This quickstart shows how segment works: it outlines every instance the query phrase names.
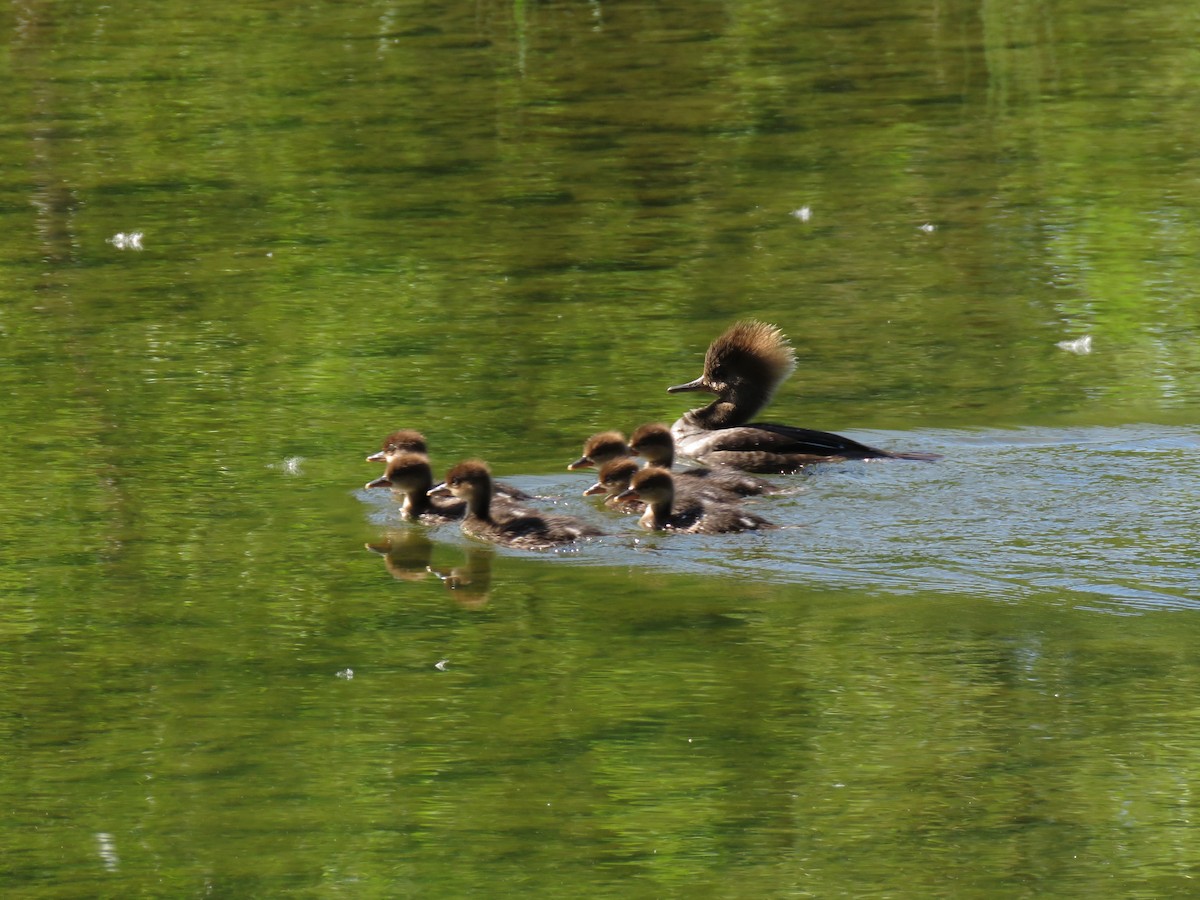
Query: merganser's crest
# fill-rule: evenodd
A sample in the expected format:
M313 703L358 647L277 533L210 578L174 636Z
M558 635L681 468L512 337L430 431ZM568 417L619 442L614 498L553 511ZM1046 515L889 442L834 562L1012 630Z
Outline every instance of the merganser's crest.
M761 385L771 385L772 391L793 372L796 366L795 352L781 330L774 325L754 320L746 320L734 324L711 344L706 354L704 367L705 377L717 386L739 380Z

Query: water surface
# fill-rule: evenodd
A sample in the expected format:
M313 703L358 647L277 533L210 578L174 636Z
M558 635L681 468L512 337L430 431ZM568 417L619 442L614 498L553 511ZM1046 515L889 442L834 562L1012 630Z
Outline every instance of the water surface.
M0 710L0 887L13 896L403 895L1188 896L1197 870L1190 828L1199 745L1194 737L1200 357L1197 17L1178 1L1123 8L1070 4L548 3L154 4L15 4L0 13L8 101L0 115L0 413L8 464L0 472L0 669L8 686ZM563 471L590 432L676 418L687 404L664 387L695 377L711 337L743 315L778 323L802 360L768 417L945 456L939 464L839 464L787 479L792 492L755 505L780 531L722 538L646 535L579 498L587 478ZM478 547L450 528L426 533L403 526L363 456L400 425L424 430L439 468L468 455L611 532L573 553L535 555ZM1090 335L1089 354L1059 347Z

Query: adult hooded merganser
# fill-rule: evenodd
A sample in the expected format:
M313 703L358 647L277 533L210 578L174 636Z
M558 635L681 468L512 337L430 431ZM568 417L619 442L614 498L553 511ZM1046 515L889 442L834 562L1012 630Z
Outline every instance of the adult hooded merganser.
M467 512L460 525L464 533L491 542L529 550L551 549L586 537L602 534L599 530L587 523L571 517L518 511L496 517L493 512L493 494L491 474L487 464L478 460L469 460L453 466L448 472L445 481L430 490L432 496L450 494L466 502Z
M724 465L755 472L795 472L807 464L852 459L906 459L931 461L941 458L938 454L885 451L836 434L777 424L749 422L769 401L778 387L792 372L796 364L794 351L778 327L755 320L739 321L712 342L706 353L703 374L695 380L668 388L668 392L705 391L718 396L711 404L686 412L671 428L679 452L710 465Z
M611 460L600 467L597 482L583 492L583 496L605 495L604 502L606 506L624 512L642 512L646 505L639 500L616 501L617 496L629 488L632 479L640 469L632 456Z
M401 513L405 519L433 524L461 519L466 511L466 502L453 497L432 497L428 494L434 483L429 459L424 454L411 452L397 452L388 456L384 475L366 484L367 489L389 487L403 495Z
M723 466L694 468L672 472L677 488L689 483L699 487L711 488L738 497L752 496L781 491L780 487L766 480ZM629 446L634 453L644 458L648 466L655 466L672 470L675 454L675 442L670 430L665 424L651 423L638 427L631 436Z
M655 530L667 530L697 534L714 534L766 529L777 527L761 517L743 510L736 503L692 501L677 503L673 476L669 471L660 467L648 467L640 470L633 478L629 488L616 498L620 501L640 499L646 503L646 509L639 522L642 527Z
M423 434L418 431L409 429L401 429L391 433L384 439L380 450L366 457L369 462L387 462L390 456L399 453L409 453L428 454L427 443ZM531 495L507 483L498 482L493 485L496 496L516 501L526 501L534 499Z
M567 469L572 471L592 467L600 468L607 462L632 456L632 452L622 433L618 431L608 431L592 435L584 442L582 456L567 466Z

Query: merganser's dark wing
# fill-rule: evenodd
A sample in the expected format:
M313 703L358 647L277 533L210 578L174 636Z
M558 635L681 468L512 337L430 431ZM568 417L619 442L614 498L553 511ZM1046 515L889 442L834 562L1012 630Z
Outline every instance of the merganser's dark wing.
M838 434L772 423L754 423L746 425L695 433L683 442L681 449L693 458L710 465L725 465L753 472L784 472L795 471L808 464L855 459L898 459L932 461L941 458L939 454L912 452L894 452L873 447Z

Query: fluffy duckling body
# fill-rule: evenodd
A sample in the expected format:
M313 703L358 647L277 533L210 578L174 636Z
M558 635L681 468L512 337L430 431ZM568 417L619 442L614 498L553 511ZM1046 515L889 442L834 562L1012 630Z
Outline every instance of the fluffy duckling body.
M667 388L669 393L700 391L716 394L716 401L686 413L670 427L679 452L709 465L725 465L753 472L794 472L811 463L856 459L907 459L931 461L940 458L937 454L893 452L871 447L840 435L785 425L751 422L795 368L795 354L782 332L775 326L752 320L737 322L711 343L706 353L703 374L696 380Z
M568 465L567 469L573 471L593 467L598 469L608 462L632 456L632 452L622 433L618 431L608 431L592 435L584 442L582 454L578 459Z
M421 432L410 429L399 429L384 437L380 450L366 457L367 462L387 462L390 457L399 453L412 453L428 455L426 438ZM496 496L515 501L524 501L533 500L532 496L516 487L503 482L498 482L493 485Z
M738 497L753 496L781 491L780 487L767 480L724 466L691 468L672 472L677 490L684 485L693 485L697 488L711 488L724 494ZM675 455L675 441L668 427L659 422L639 426L630 437L629 446L632 451L646 460L647 465L673 470Z
M600 530L574 517L519 511L507 513L494 509L492 479L488 466L480 460L470 460L457 464L448 471L445 481L431 489L430 495L437 496L447 493L465 502L467 512L461 523L462 531L471 536L494 543L530 550L546 550L572 543L582 538L601 534Z
M696 534L716 534L775 528L772 523L729 502L677 501L674 480L669 470L658 467L642 468L633 478L629 489L618 496L617 500L642 499L647 505L639 523L642 527L653 530L666 530Z

